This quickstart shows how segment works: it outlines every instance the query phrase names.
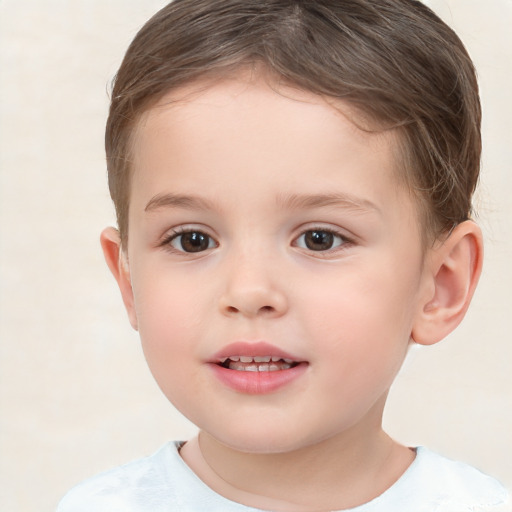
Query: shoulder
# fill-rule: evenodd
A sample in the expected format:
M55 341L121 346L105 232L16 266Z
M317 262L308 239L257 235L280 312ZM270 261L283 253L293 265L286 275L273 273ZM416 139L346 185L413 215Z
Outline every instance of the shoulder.
M426 493L437 496L440 512L460 512L464 511L473 512L512 512L512 506L509 493L498 481L467 464L449 459L420 446L417 450L417 459L414 464L414 480L418 479Z
M153 455L133 461L127 464L102 473L79 484L68 492L61 501L56 512L113 512L117 511L128 512L157 512L163 509L164 504L168 504L172 498L173 490L170 486L169 472L173 473L174 460L177 454L177 443L168 443Z
M230 501L209 489L192 471L182 459L179 453L180 442L170 442L152 455L129 463L100 474L81 483L70 490L61 501L56 512L168 512L172 511L187 512L233 512L237 511L260 512L255 509L249 508Z

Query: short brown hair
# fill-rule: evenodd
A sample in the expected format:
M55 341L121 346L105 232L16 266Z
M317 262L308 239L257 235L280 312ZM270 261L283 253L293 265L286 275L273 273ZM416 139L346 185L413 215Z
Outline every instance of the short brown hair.
M110 111L106 129L106 149L110 192L115 205L122 242L126 242L131 175L130 138L141 115L169 91L206 77L222 77L246 65L259 64L285 81L310 92L347 101L382 126L396 128L400 131L401 161L405 182L419 199L428 234L438 236L468 218L471 212L471 199L479 176L481 145L480 127L481 115L476 76L472 62L458 36L426 6L415 0L174 0L149 20L138 33L128 49L114 82Z

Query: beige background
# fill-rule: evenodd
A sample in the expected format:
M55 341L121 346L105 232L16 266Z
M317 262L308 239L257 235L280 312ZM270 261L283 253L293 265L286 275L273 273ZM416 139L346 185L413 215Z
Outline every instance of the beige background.
M100 229L114 220L107 191L102 140L108 101L106 90L126 47L142 22L166 2L153 0L0 0L0 249L1 253L0 326L0 510L8 512L51 512L60 497L71 485L101 470L153 451L170 438L186 438L195 430L167 403L148 374L136 335L129 329L118 293L102 259L98 239ZM430 0L430 5L461 34L479 69L485 113L484 123L485 153L479 205L487 246L485 270L475 301L465 322L447 342L415 352L393 388L386 416L387 429L404 443L423 444L485 470L512 487L512 338L509 334L512 311L512 169L512 105L510 90L512 79L512 0Z

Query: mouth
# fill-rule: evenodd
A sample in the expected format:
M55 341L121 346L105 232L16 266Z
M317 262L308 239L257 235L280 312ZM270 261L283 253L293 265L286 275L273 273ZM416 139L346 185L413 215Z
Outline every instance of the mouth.
M246 342L235 342L225 347L214 356L210 363L214 375L225 385L238 393L249 394L264 394L276 392L283 388L287 387L306 373L309 366L308 362L284 351L280 348L265 342L250 343Z
M291 359L268 355L264 356L244 356L235 355L221 358L218 364L225 369L248 372L272 372L288 370L296 366L300 363Z

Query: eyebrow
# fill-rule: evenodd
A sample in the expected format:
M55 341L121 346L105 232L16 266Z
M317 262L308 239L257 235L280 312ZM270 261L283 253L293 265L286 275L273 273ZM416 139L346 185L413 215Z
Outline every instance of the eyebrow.
M374 203L367 199L361 198L350 194L340 193L332 194L295 194L278 197L278 204L285 209L309 209L325 207L332 207L341 208L358 213L381 213L381 210Z
M343 193L337 193L335 194L299 194L281 195L277 197L277 204L279 208L292 210L309 209L327 207L333 207L340 208L357 213L381 213L380 209L373 203L366 199ZM215 206L213 202L199 196L167 193L165 194L159 194L150 199L146 205L144 211L149 212L162 208L179 208L191 210L214 210Z
M204 198L198 196L174 194L169 193L167 194L159 194L150 199L150 200L146 205L144 211L147 212L153 211L162 208L180 208L192 210L211 210L215 208L212 202Z

